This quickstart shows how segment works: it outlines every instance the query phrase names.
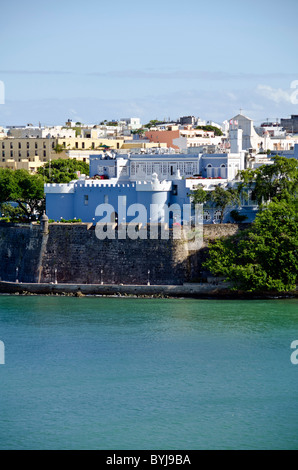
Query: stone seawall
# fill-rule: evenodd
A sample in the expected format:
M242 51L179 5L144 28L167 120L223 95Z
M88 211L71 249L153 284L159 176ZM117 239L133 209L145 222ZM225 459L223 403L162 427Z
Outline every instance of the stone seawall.
M221 236L227 236L236 233L239 228L237 224L214 225L204 226L204 245L199 251L190 251L187 240L174 240L171 233L168 240L136 239L116 240L99 240L96 236L94 227L90 224L50 224L48 234L43 234L39 225L23 226L0 226L0 276L1 280L13 282L18 281L26 283L46 283L57 282L63 284L67 283L92 284L115 284L146 285L149 281L151 285L181 285L201 275L201 263L205 259L208 241Z
M38 282L38 271L40 259L41 249L43 238L39 227L31 225L15 226L0 226L0 279L14 282L16 279L20 279L24 282Z
M50 226L49 238L44 256L41 282L52 282L56 280L61 283L71 282L91 284L147 284L148 281L155 284L181 284L189 275L187 243L183 240L151 240L111 239L99 240L96 236L94 228L84 225L70 226L57 224ZM55 270L57 270L57 277L55 280Z

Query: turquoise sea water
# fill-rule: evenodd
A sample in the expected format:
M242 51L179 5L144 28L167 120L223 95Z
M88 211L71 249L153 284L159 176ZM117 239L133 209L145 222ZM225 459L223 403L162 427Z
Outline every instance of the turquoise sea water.
M33 297L0 296L0 338L5 344L5 365L0 365L0 449L61 449L146 450L239 449L298 449L298 367L290 362L292 340L298 340L298 300L236 301L165 299Z

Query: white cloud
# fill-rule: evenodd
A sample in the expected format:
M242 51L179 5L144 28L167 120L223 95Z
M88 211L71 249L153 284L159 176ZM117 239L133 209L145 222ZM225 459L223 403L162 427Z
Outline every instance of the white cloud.
M264 97L276 103L283 103L281 102L291 103L292 97L292 91L290 91L284 90L280 88L276 89L271 87L272 86L264 85L258 85L257 89L257 93L258 93Z

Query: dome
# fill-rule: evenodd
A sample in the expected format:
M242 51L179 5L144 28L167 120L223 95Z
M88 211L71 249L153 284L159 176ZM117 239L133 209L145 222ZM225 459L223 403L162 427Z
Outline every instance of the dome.
M45 212L46 211L44 211L42 216L40 220L41 222L45 222L50 220L49 219Z

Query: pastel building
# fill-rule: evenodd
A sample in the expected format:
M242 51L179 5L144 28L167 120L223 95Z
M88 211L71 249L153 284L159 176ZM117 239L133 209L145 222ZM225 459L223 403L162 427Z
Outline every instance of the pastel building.
M46 211L49 218L58 221L62 219L80 219L84 222L90 222L95 224L104 219L109 222L130 223L138 214L138 220L143 225L155 223L168 223L170 227L175 220L174 210L170 210L173 204L180 207L180 215L186 220L183 210L183 206L188 206L187 213L190 222L191 213L189 212L190 200L189 194L200 184L206 191L214 189L217 184L227 187L237 184L236 177L239 170L244 169L244 154L194 154L190 153L181 154L165 153L161 150L152 154L135 154L119 155L115 153L104 153L96 155L90 155L90 173L87 177L83 175L77 180L67 184L45 184L46 204ZM248 221L254 219L256 212L256 207L252 200L246 197L241 208L241 213L247 215ZM206 207L203 216L204 223L212 223L215 219L219 219L218 211ZM229 221L228 215L224 221Z

